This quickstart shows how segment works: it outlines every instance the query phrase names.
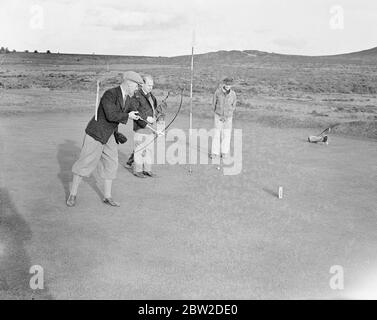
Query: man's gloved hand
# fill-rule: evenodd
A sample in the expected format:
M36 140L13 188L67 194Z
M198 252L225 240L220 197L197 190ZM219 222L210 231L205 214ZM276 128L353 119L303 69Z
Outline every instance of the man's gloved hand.
M148 116L146 120L148 121L146 122L150 122L148 123L152 124L157 120L155 118Z
M122 144L126 142L127 142L127 137L125 136L121 133L117 131L114 132L114 137L117 144Z
M129 113L129 119L134 120L139 120L140 118L139 114L138 116L138 111L132 111L130 112Z

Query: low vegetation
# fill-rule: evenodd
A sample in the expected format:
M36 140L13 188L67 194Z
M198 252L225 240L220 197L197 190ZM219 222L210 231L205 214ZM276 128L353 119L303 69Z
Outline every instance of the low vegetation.
M199 116L211 116L211 95L223 77L230 76L236 80L235 89L238 95L238 117L275 126L320 128L324 126L338 124L335 131L344 134L377 138L376 124L377 118L377 52L371 50L362 53L328 57L299 57L244 51L221 52L195 56L194 93L194 113ZM91 99L95 93L97 79L101 79L102 91L119 83L121 71L129 69L152 74L155 78L157 96L163 97L169 91L178 94L179 88L186 87L183 113L188 111L188 93L190 78L190 56L169 58L159 57L128 57L85 55L17 53L9 55L0 55L0 61L5 60L0 69L0 88L3 93L15 90L47 90L55 92L78 92L89 101L87 108L91 107ZM0 112L10 111L15 106L7 105L4 99L0 104ZM59 106L48 104L46 111L64 110ZM170 103L178 102L178 97L171 97ZM34 108L33 104L27 108Z

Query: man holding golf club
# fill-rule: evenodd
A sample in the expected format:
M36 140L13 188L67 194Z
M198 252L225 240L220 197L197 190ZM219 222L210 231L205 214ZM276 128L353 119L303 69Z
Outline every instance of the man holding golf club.
M104 203L111 206L118 207L121 205L112 199L111 192L112 182L116 177L118 165L118 153L117 144L114 134L117 130L119 123L127 124L128 119L139 120L138 111L128 111L131 98L138 89L138 85L143 83L141 76L137 73L132 71L128 71L123 74L123 80L120 86L107 90L103 95L96 111L96 115L90 120L86 128L82 148L79 159L75 162L72 168L73 178L70 194L67 200L67 206L72 207L76 204L76 198L79 185L83 177L88 177L98 165L99 176L104 180Z

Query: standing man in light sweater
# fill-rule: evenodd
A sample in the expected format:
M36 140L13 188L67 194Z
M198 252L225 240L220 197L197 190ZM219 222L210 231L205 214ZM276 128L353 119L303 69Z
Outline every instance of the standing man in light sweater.
M214 134L212 142L212 152L210 156L213 159L221 157L224 158L228 157L230 150L231 135L232 127L233 113L236 107L236 93L232 90L233 80L232 78L225 78L215 92L213 97L214 119Z

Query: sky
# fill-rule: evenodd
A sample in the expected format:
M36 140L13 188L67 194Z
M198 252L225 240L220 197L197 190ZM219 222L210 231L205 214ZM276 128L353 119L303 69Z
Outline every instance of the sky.
M51 0L0 0L0 45L17 51L32 50L68 53L87 53L124 55L171 56L190 54L193 43L196 53L202 53L221 50L258 50L278 53L312 55L324 55L351 52L377 47L377 0L371 0L204 0Z

